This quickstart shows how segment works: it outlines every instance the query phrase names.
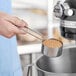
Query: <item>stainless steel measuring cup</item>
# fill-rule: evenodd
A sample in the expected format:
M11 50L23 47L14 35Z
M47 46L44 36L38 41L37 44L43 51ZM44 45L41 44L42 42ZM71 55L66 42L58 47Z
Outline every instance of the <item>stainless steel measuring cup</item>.
M52 38L53 39L48 39L48 40L52 40L52 43L48 42L50 43L48 44L51 46L51 45L52 44L52 46L54 46L52 49L52 47L51 47L45 46L43 43L45 41L47 40L45 40L43 41L42 42L42 53L47 56L50 57L57 57L61 55L62 53L63 43L59 40ZM62 44L58 47L55 46L54 45L59 45L55 43L55 41L59 43L60 44ZM54 40L54 44L53 42Z

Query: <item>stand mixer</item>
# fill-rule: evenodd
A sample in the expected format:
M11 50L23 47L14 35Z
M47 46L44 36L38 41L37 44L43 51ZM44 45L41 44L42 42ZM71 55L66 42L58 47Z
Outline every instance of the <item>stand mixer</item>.
M71 44L73 45L70 44L69 46L63 47L62 53L63 54L57 57L52 57L42 56L36 63L37 70L38 72L38 76L76 76L76 45L74 44L75 45ZM76 40L76 0L63 0L61 1L62 0L58 1L54 8L54 13L56 17L60 18L60 28L61 36L62 36L67 39L74 40Z
M60 27L61 35L66 38L68 39L75 40L76 40L76 0L61 0L63 1L58 1L55 7L54 8L54 13L56 17L60 18Z

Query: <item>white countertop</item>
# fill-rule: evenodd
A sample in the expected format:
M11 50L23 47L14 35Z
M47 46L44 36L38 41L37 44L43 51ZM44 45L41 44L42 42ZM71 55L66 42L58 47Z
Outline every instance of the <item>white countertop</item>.
M22 45L18 46L18 53L21 54L28 54L33 53L37 53L41 52L41 44L32 44L28 45L24 45L20 46Z

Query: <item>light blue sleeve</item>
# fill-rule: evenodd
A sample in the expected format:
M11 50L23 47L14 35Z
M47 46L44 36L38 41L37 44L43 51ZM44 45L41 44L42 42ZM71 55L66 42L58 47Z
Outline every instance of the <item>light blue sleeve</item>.
M16 37L15 36L10 39L6 38L2 36L0 36L0 76L22 76L21 67L19 57L17 51L17 46ZM12 12L11 9L11 0L0 0L0 10L1 12L5 12L9 14L13 13Z

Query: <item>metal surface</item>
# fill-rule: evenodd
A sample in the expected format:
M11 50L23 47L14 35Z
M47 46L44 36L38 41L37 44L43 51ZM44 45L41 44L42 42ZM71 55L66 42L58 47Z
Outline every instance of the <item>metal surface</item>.
M54 8L54 15L59 18L62 17L63 13L63 11L62 7L60 3L60 1L58 1Z
M76 76L76 46L69 46L63 49L63 54L59 57L53 57L51 58L46 56L42 56L36 63L36 67L38 72L38 76Z
M71 28L75 28L76 30L76 21L71 21L65 20L61 20L60 25L64 27ZM67 31L66 30L66 32L67 32ZM74 33L75 33L75 32L74 31Z
M40 40L41 42L43 40L42 35L43 34L39 33L28 27L26 27L21 29L25 32L26 32L36 38ZM27 32L26 30L27 28Z
M75 8L76 10L76 0L66 0L66 2L68 2L71 7L71 8Z
M60 47L50 48L46 46L43 44L42 45L42 50L41 50L43 55L45 55L49 57L57 57L61 55L62 53L63 43L59 40L52 38L48 40L50 40L58 41L58 43L62 45ZM55 43L50 43L49 45L51 45L52 44L54 47ZM45 39L45 41L46 41L46 40ZM44 42L44 41L43 40L43 42ZM57 43L57 45L58 45L58 44Z
M22 54L22 55L20 55L21 63L22 65L23 76L27 76L29 72L29 76L32 76L32 67L31 66L33 65L31 65L32 64L32 54ZM31 70L29 71L29 70ZM31 68L30 68L31 67Z
M62 3L61 1L58 1L54 8L54 13L56 17L61 18L65 16L72 16L74 12L70 7L68 3L66 2Z
M53 9L57 10L62 11L61 14L62 12L62 16L60 16L61 22L60 20L60 24L61 28L60 26L61 35L65 38L71 39L72 40L76 40L76 21L75 23L76 19L76 0L66 0L61 4L61 0L59 4L57 2L57 6L60 5L61 5L62 8L61 10L60 7L56 8ZM55 15L57 12L59 16L60 12L57 11L56 10ZM57 15L56 17L58 17Z
M66 38L68 39L75 40L76 40L76 22L74 21L61 20L60 24L61 26L60 27L61 35Z

